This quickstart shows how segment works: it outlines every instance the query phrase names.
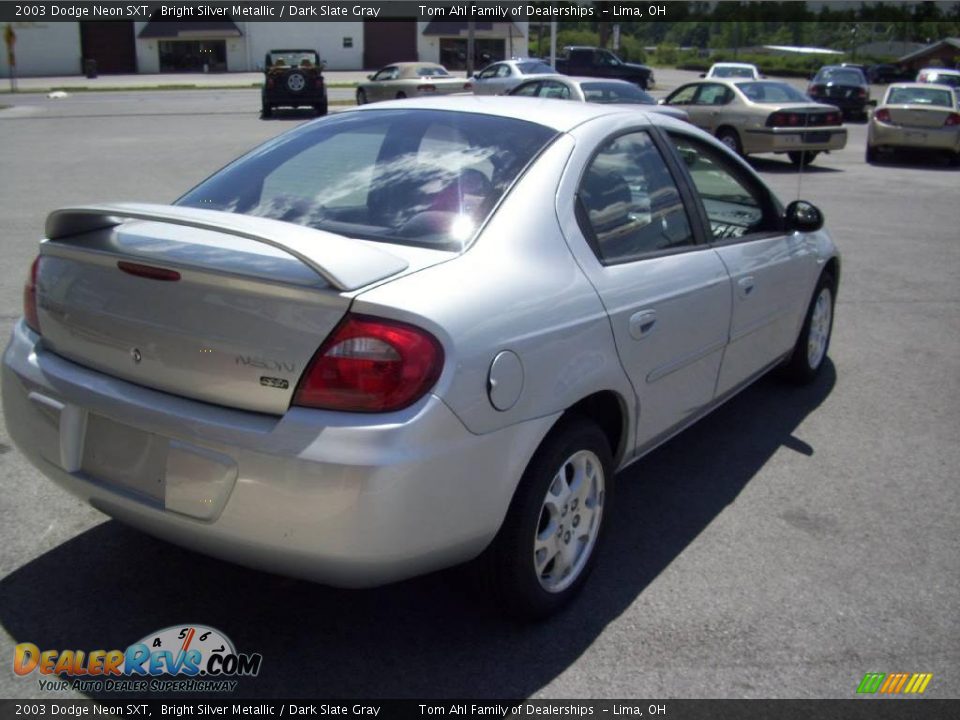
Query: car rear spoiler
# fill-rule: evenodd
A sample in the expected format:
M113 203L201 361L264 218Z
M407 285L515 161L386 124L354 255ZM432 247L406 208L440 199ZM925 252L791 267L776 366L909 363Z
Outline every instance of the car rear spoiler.
M337 290L344 291L355 290L403 271L408 267L407 261L372 245L333 233L277 220L222 211L143 203L115 203L57 209L48 215L45 228L46 237L51 240L63 240L75 235L117 226L131 220L159 222L222 233L263 243L284 251L297 258Z

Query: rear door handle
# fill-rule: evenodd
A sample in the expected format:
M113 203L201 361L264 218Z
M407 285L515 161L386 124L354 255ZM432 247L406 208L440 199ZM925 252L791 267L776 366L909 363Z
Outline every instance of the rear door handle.
M636 340L642 339L650 334L653 330L657 319L655 310L644 310L636 313L631 316L629 322L629 331L631 336Z
M755 281L753 276L746 276L741 278L737 281L738 291L741 298L747 298L753 293Z

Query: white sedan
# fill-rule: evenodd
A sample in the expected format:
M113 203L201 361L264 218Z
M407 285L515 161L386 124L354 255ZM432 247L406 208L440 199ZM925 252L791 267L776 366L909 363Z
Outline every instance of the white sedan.
M538 59L512 59L493 63L475 74L473 78L473 89L475 94L482 95L493 95L504 94L522 82L538 76L555 74L557 72L548 64Z

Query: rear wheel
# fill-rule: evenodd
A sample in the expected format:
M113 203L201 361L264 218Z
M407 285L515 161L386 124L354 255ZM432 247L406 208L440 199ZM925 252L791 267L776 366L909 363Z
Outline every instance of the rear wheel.
M792 151L788 153L789 160L796 166L812 164L819 153L815 151Z
M827 354L832 333L833 316L836 282L832 275L824 272L818 283L806 315L803 325L792 354L784 366L784 374L791 380L799 384L805 384L814 380L822 367Z
M493 542L476 563L489 592L509 614L527 618L545 617L557 611L573 598L585 582L592 568L603 529L612 486L612 456L606 437L596 424L587 419L576 417L565 421L551 432L532 459L519 484L501 529Z
M328 114L328 108L327 103L321 103L314 106L315 111L318 116L324 116Z
M878 151L876 147L867 143L865 155L865 159L868 164L872 164L878 162Z
M731 128L726 127L718 130L716 136L718 140L738 155L743 155L742 146L737 132Z
M396 94L396 99L405 99L407 96L405 92L401 91Z
M272 108L269 103L263 102L261 109L261 117L266 118L271 117L272 113Z

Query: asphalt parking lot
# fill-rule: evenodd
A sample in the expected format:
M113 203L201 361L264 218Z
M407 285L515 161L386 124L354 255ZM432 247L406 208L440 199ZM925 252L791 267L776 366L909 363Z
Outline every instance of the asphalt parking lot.
M36 679L16 677L9 665L15 643L31 642L44 649L122 648L153 631L180 623L202 623L223 630L242 651L263 653L263 669L237 692L244 697L449 697L634 698L739 697L851 698L865 672L931 672L927 696L960 698L960 521L957 515L960 420L960 171L915 159L872 167L864 164L865 124L851 124L847 149L818 158L801 176L783 157L760 156L752 164L785 202L800 196L821 207L844 260L830 363L818 384L800 390L766 378L622 474L610 536L586 592L563 614L541 625L521 626L504 621L467 592L450 571L375 590L342 591L247 570L173 547L121 526L54 487L16 451L0 417L0 659L0 698L69 697L39 690ZM251 146L309 119L310 114L280 113L279 119L260 121L258 90L80 93L55 101L40 95L0 98L0 152L2 232L0 236L0 334L5 340L21 311L22 286L48 211L75 203L129 200L168 202Z

